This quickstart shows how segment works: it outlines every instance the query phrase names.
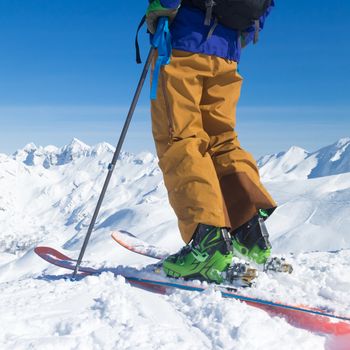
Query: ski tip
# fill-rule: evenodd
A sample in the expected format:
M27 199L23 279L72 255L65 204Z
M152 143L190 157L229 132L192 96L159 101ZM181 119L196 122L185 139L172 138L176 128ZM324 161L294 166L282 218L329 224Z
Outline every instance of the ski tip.
M74 261L74 259L72 259L69 257L61 253L57 250L53 248L44 246L39 246L34 248L34 251L38 256L43 257L48 255L55 256L55 257L63 260L67 260Z
M120 231L115 231L111 233L112 238L116 240L116 239L120 239L122 235L123 237L127 236L131 238L137 238L136 236L129 232L125 230L118 230Z
M125 241L125 235L132 238L136 238L136 236L132 235L132 234L125 231L125 233L122 231L114 231L111 235L112 238L119 244L127 249L132 251L133 249L132 245L128 244L127 241L126 239Z

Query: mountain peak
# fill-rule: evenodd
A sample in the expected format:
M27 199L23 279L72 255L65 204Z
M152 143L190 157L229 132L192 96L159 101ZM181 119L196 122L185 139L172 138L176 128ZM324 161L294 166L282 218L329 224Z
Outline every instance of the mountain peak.
M56 155L57 159L57 165L63 165L83 156L85 156L91 151L91 147L80 140L76 138L73 138L71 142L67 145L61 148L60 153Z
M114 148L112 145L106 142L100 142L92 147L92 153L97 155L101 154L105 152L114 152L115 149Z
M286 153L298 152L303 153L303 152L308 153L305 149L298 146L291 146L287 152Z
M69 149L78 151L85 150L90 150L91 148L91 147L82 141L77 138L73 138L70 143L62 148L63 149Z
M346 146L350 144L350 138L348 137L344 137L346 138L341 138L341 139L337 141L336 146L338 147L342 147Z
M22 151L31 152L37 150L38 148L35 144L31 142L31 143L26 144L22 150Z
M293 159L298 162L306 158L309 154L309 152L302 148L297 146L291 146L283 155L284 161L288 160Z

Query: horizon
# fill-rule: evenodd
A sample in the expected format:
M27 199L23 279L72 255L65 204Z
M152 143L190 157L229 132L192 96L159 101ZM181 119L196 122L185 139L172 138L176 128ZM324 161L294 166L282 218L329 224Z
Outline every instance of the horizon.
M31 142L28 143L10 153L5 153L0 151L0 154L3 154L9 157L14 155L18 152L26 149L32 146L34 151L38 150L45 149L49 152L52 150L47 150L47 148L54 147L60 150L71 145L75 143L79 143L90 148L94 148L100 145L107 144L108 148L110 146L114 152L116 146L106 141L100 141L96 143L90 144L79 138L73 137L69 142L62 145L52 144L48 144L44 145ZM350 136L347 137L345 136L329 144L325 144L319 148L311 150L310 149L306 149L297 145L292 145L287 149L280 150L273 153L261 155L257 160L259 160L267 156L278 155L284 154L293 148L297 148L301 149L306 152L310 155L314 154L320 151L325 148L345 142L350 142ZM138 152L133 152L126 149L122 149L120 153L129 153L132 155L136 156L140 154L149 152L156 156L155 152L147 150L142 150Z

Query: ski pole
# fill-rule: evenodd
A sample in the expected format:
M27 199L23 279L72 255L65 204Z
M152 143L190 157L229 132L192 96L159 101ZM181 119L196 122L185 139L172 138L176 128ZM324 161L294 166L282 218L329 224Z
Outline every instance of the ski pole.
M118 159L132 118L141 93L144 83L146 79L149 68L152 62L153 58L155 54L155 48L151 47L145 64L133 99L122 131L119 140L112 160L108 167L108 173L101 193L96 207L89 226L83 245L80 252L72 277L74 280L77 274L88 244L89 240L97 219L100 209L110 182L111 177Z

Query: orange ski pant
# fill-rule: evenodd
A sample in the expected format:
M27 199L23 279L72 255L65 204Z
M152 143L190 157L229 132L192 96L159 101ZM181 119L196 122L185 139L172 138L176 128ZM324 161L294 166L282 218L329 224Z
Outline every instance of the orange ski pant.
M196 228L199 223L221 227L237 228L252 218L259 209L274 209L276 204L262 184L260 178L256 163L251 154L242 149L235 132L236 118L236 108L240 95L242 78L237 71L237 63L219 57L174 50L170 64L162 68L159 79L157 97L151 104L152 120L152 130L160 165L168 193L170 203L178 219L179 227L183 239L187 244L191 239Z

